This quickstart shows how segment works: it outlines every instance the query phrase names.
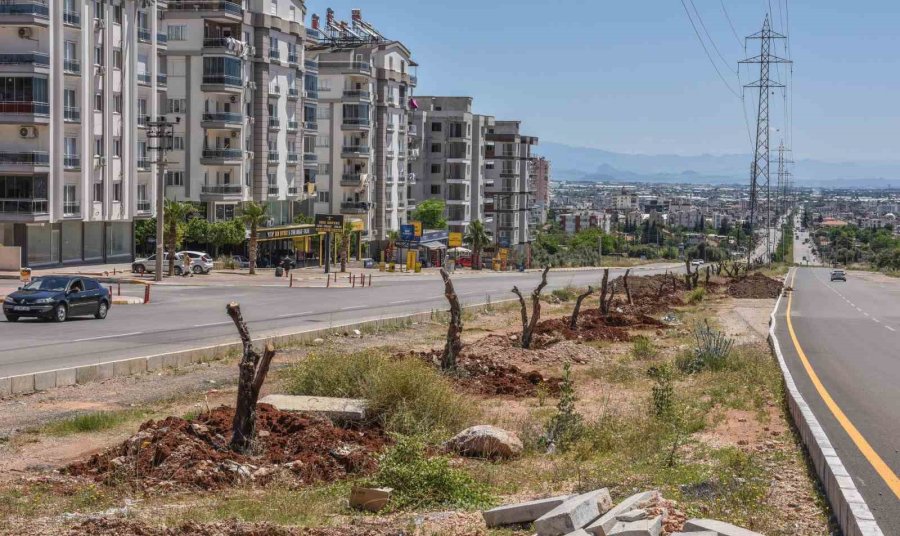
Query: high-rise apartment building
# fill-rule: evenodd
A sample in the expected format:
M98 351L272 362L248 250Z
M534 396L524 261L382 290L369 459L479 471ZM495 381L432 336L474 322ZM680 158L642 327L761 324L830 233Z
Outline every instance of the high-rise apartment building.
M363 19L359 10L353 10L351 23L337 21L329 8L326 20L321 26L317 16L313 15L312 29L321 32L322 38L317 45L311 45L307 52L318 64L318 134L315 145L319 164L316 182L317 199L312 208L315 213L344 214L349 220L358 220L363 227L362 237L365 242L386 240L388 231L396 231L407 219L408 162L411 156L408 141L408 130L411 90L417 84L410 51L400 42L387 39Z
M531 217L532 223L538 226L544 225L547 220L547 214L550 204L550 178L551 164L549 160L544 157L538 157L533 160L532 165L533 182L535 187L534 203L531 210Z
M419 158L411 164L417 179L411 192L413 197L419 201L427 199L440 199L445 202L449 231L454 232L465 232L470 222L476 220L484 220L485 177L485 138L488 130L494 122L492 117L472 113L472 97L426 97L415 97L419 108L414 112L412 120L416 127L421 145Z
M175 142L166 173L167 198L200 202L211 221L232 219L241 202L251 200L268 203L272 226L290 223L298 212L299 204L306 191L304 184L314 179L315 92L305 94L304 74L315 81L315 65L305 61L304 51L308 33L304 25L305 7L302 0L169 0L166 15L168 46L166 53L169 91L162 110L170 120L177 119Z
M488 129L487 137L486 158L489 162L486 166L486 217L493 217L492 226L495 241L502 247L511 247L527 257L531 240L530 220L531 206L534 201L535 188L531 177L532 146L538 143L538 138L520 134L520 121L496 121L494 126Z
M167 85L165 51L167 38L159 12L165 2L154 3L76 0L28 1L11 0L0 3L0 71L4 72L0 84L0 245L21 247L23 265L36 266L64 263L130 261L133 254L133 220L153 215L155 165L149 154L147 135L139 128L149 116L156 116Z

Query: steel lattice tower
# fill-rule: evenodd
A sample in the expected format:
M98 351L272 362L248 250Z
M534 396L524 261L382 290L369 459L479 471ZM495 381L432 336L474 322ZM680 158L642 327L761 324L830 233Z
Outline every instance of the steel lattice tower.
M772 31L767 13L761 31L747 37L747 40L760 40L760 55L740 61L739 64L760 64L760 76L758 80L743 86L747 88L758 88L759 92L756 140L754 158L751 173L750 212L750 227L748 247L748 264L751 260L755 234L755 221L758 208L759 188L765 186L766 196L767 244L769 240L769 212L771 200L770 193L770 142L769 119L769 96L772 88L782 88L784 85L770 78L770 65L780 63L792 63L772 53L775 39L786 39L785 35ZM770 249L767 245L767 253L770 259Z

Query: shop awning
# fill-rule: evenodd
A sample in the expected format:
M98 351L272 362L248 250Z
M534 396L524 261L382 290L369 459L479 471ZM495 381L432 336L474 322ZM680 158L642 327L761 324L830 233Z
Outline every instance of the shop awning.
M423 247L427 249L436 250L447 249L447 245L443 243L435 241L425 242L419 243L420 247Z

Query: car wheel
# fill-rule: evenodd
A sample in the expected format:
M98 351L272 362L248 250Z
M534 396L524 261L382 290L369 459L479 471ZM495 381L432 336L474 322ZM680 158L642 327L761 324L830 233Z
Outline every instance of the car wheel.
M53 310L51 319L56 322L62 322L66 321L67 317L67 309L66 305L61 303L56 306Z
M176 266L174 270L174 274L177 276L181 276L182 274L182 268L178 266Z
M192 271L193 273L198 275L204 272L201 266L197 265L196 265L192 267Z
M136 270L139 275L144 275L146 272L146 267L142 265L138 265L140 266L137 266Z
M19 319L19 317L14 315L6 315L6 318L8 322L17 322Z
M102 320L106 318L108 313L108 305L106 301L101 301L98 307L98 310L94 318Z

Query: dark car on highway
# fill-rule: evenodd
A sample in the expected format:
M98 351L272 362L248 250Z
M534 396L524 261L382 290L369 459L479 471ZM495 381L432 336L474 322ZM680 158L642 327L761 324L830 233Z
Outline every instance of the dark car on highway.
M112 301L109 291L93 279L77 276L40 276L5 298L3 305L3 312L9 322L15 322L21 317L36 317L61 322L72 316L93 316L98 319L106 319Z
M836 269L831 272L830 281L841 281L846 282L846 275L844 271L840 269Z

